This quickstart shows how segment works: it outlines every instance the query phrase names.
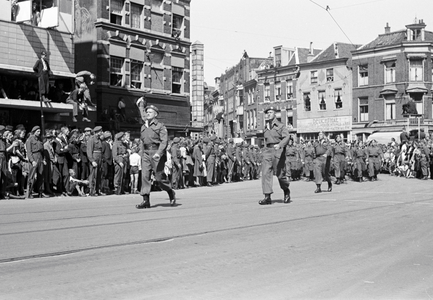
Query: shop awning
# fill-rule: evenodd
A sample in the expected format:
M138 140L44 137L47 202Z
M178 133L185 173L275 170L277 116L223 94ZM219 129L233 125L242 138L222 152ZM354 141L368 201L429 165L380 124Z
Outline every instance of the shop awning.
M387 144L391 142L391 138L394 138L396 142L399 142L401 131L392 131L390 132L375 132L370 135L367 140L368 141L370 141L374 139L380 144Z

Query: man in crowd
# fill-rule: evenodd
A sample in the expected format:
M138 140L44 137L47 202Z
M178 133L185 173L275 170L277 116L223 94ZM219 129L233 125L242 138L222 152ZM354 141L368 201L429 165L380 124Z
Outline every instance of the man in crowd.
M47 98L47 97L49 93L49 76L52 74L49 64L47 60L47 54L44 50L41 53L40 59L37 60L33 68L34 72L35 72L37 77L38 77L39 89L39 95L42 101L46 102L50 102L51 100Z

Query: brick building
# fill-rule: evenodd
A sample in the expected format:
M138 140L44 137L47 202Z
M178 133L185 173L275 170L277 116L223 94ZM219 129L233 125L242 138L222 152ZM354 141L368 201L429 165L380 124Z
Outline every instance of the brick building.
M418 125L426 131L433 130L432 109L432 60L433 32L427 31L425 22L416 20L413 24L407 25L405 29L392 32L389 26L385 26L385 32L370 42L352 52L353 66L353 133L360 139L365 139L370 135L380 140L382 135L386 141L392 136L397 139L403 127L409 125L410 129L418 129ZM403 105L409 101L414 101L420 118L410 118L403 114Z
M50 0L18 1L12 5L12 1L0 0L1 9L0 16L0 124L11 125L24 124L29 131L34 125L41 125L41 110L42 110L46 126L57 127L63 124L71 123L71 105L63 103L67 95L63 92L69 92L73 89L75 74L73 27L73 3L69 1ZM34 74L33 68L42 51L46 51L48 55L48 62L53 73L50 79L51 91L48 97L53 101L49 103L39 103L37 78ZM31 9L34 2L39 18L34 18L35 14Z
M81 7L76 14L76 32L75 42L76 72L87 70L96 74L97 82L94 93L97 104L97 123L113 130L130 130L134 136L138 135L141 122L134 100L144 95L149 103L157 106L160 111L159 119L166 125L170 136L183 135L190 124L190 0L167 1L163 0L76 0L75 3ZM126 105L124 114L119 114L118 106L121 99Z

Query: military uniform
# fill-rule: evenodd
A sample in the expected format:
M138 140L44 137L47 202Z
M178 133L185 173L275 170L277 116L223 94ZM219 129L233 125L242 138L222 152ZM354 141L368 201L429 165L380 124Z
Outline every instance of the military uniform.
M354 177L359 179L360 182L364 181L363 180L363 172L365 169L365 164L366 154L365 149L361 148L363 147L356 146L353 152L354 173Z
M102 129L101 125L94 128L94 136L90 137L87 143L87 156L89 160L90 164L89 163L90 168L89 183L90 195L95 196L100 193L101 184L102 168L102 142L99 136Z
M137 101L137 105L143 120L145 121L141 128L140 141L140 150L142 174L142 181L140 194L143 196L143 202L135 207L139 209L146 208L150 208L151 176L153 171L155 180L159 185L159 187L168 193L170 200L170 204L173 206L176 202L175 193L171 186L171 182L167 179L163 180L164 170L165 164L167 160L167 156L166 152L168 140L168 135L167 130L164 124L160 122L155 118L150 121L147 119L146 114L149 109L156 113L160 111L153 105L146 107L144 101Z
M333 147L333 158L334 168L336 180L336 184L339 184L344 182L345 172L347 149L344 143L340 141L336 143Z
M381 167L381 163L383 159L383 153L381 147L380 147L376 145L372 145L368 146L365 152L366 152L366 160L368 163L368 167L370 180L377 180L377 173L379 173Z
M180 140L178 137L175 137L171 146L170 151L172 162L172 185L173 189L177 189L180 187L181 181L181 177L183 173L181 159L182 159L178 144Z
M313 162L315 154L315 150L313 146L311 144L310 146L306 146L303 150L302 153L304 165L304 174L307 178L308 181L313 180L314 163Z
M314 165L314 172L315 182L317 187L315 192L317 193L321 192L321 185L324 180L328 182L328 191L332 191L332 184L329 172L330 166L330 161L332 157L332 151L329 146L327 140L323 139L315 143L314 148L315 152Z
M285 126L274 117L272 120L266 121L266 126L264 130L265 146L263 150L262 171L262 189L265 199L261 200L258 204L272 204L270 196L273 192L273 175L275 174L277 177L281 188L284 192L284 202L286 203L290 202L290 192L289 187L290 183L287 177L285 169L285 161L286 157L285 152L285 148L289 141L290 137L287 127ZM265 114L270 110L276 111L272 107L265 110ZM278 149L275 148L278 144Z
M228 170L227 175L227 181L232 183L235 166L236 158L235 147L233 143L233 139L229 139L229 142L227 146L227 166Z
M120 132L115 135L115 139L112 148L112 153L114 165L114 185L115 193L118 195L122 194L122 185L123 180L124 172L126 168L126 164L127 162L125 158L128 154L127 149L122 140L121 140L124 135L124 132Z
M289 180L291 180L296 176L295 174L298 169L298 164L299 154L298 150L296 146L294 144L286 146L285 156L286 154L286 173Z

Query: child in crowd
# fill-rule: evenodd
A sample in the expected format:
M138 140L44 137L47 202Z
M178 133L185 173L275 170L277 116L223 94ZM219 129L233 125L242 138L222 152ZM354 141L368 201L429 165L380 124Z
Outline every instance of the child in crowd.
M130 167L131 167L130 171L131 191L132 194L137 194L138 192L138 181L139 173L141 170L141 158L139 154L138 155L139 148L135 146L132 150L132 154L130 156Z
M73 169L69 169L69 185L67 191L67 192L69 196L73 196L75 189L81 197L86 197L86 193L84 192L84 188L88 186L89 182L88 180L80 180L76 178L76 174L74 170Z

